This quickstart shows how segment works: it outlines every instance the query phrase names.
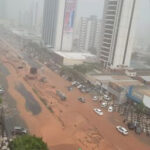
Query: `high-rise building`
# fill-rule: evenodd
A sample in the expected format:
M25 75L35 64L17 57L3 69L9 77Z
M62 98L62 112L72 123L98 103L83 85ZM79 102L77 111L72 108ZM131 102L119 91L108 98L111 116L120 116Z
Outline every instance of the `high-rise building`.
M30 14L31 18L31 23L32 29L35 33L40 34L41 34L42 26L43 11L43 0L34 0L32 4L32 8L30 9L31 11L31 16Z
M79 47L80 51L91 51L95 49L95 51L99 48L100 34L100 30L101 22L96 16L92 16L88 18L84 17L82 17L80 21L80 25L79 40Z
M134 35L134 15L136 3L136 0L105 0L104 12L103 16L102 31L102 36L100 50L100 59L104 64L104 66L111 66L116 67L121 65L128 66L130 65L132 50Z
M85 46L87 34L88 18L84 17L83 17L82 17L80 21L80 25L79 29L80 27L79 38L79 47L80 51L85 51Z
M97 21L97 26L95 36L94 47L97 52L98 52L100 45L101 29L102 21L100 20Z
M77 4L77 0L45 0L44 8L43 27L43 31L42 35L44 43L47 45L48 45L56 50L59 50L70 51L72 47L72 43L73 29L75 14Z

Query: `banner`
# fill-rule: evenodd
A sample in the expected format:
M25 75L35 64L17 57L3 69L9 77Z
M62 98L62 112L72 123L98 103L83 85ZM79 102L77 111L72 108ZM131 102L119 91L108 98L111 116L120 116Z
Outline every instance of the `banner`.
M77 0L66 0L65 14L64 25L64 32L73 32L73 28L75 17L75 13L77 5Z

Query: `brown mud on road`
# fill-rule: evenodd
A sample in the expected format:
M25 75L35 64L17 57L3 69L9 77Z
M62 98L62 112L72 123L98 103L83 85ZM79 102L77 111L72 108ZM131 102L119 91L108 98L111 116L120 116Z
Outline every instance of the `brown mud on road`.
M25 62L17 57L18 55L15 50L10 49L7 55L0 56L1 61L9 71L10 73L7 77L8 87L8 91L11 96L15 99L20 116L24 119L31 133L36 135L42 137L44 140L52 150L76 150L80 147L84 150L150 150L150 145L144 143L139 140L135 137L133 133L130 133L129 136L123 136L115 130L115 126L119 124L113 122L108 118L116 116L104 111L104 116L99 116L94 113L93 110L94 107L99 107L99 104L91 101L91 96L87 94L80 93L77 89L73 89L73 91L69 92L66 87L71 84L67 81L66 81L54 72L49 69L43 65L38 71L38 76L33 80L25 78L29 71L30 66L26 64L22 70L18 70L18 64L22 64ZM27 104L27 100L31 100L32 105L36 104L40 111L36 112L36 116L32 111L28 111L33 108L27 109L26 102ZM56 90L58 89L65 93L67 97L67 101L61 101L56 95ZM19 88L17 89L15 87L21 84L28 91L27 95L21 92ZM76 100L82 96L86 98L86 103L84 104ZM47 83L41 83L40 80L43 76L47 79ZM29 92L33 97L32 101L28 96ZM121 116L117 119L121 120ZM32 103L33 98L34 99L34 103Z

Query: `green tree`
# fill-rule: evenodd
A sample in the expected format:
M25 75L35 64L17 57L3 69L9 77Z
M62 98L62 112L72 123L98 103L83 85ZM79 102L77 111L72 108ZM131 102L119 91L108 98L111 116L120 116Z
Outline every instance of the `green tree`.
M16 138L9 144L10 150L48 150L47 144L44 143L42 139L43 138L38 138L34 136L26 135L22 135L24 136L19 136Z
M138 104L136 108L137 113L140 114L145 113L145 110L146 108L143 102L142 102Z
M0 104L2 104L3 100L0 96Z

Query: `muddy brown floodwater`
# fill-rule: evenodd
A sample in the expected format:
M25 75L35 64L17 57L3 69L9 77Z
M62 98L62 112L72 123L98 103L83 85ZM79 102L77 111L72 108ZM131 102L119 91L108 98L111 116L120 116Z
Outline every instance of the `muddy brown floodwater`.
M73 91L69 92L66 87L72 84L65 80L57 74L43 65L41 71L39 68L38 74L36 79L32 80L24 80L24 78L27 74L31 66L27 65L21 70L17 69L18 64L22 64L22 60L17 57L19 52L21 56L21 52L17 51L11 45L7 44L7 50L10 52L6 54L2 50L3 56L0 56L1 60L10 73L7 77L8 87L8 92L13 98L16 102L16 108L23 119L27 125L29 129L31 134L34 134L43 138L43 139L48 145L51 150L77 150L81 147L84 150L150 150L150 143L147 143L136 136L134 132L129 132L129 136L124 136L119 133L116 129L117 124L124 125L120 116L116 113L108 113L107 110L103 109L104 115L100 116L93 112L93 108L100 107L100 104L92 101L91 95L81 93L78 89L74 88ZM65 93L67 97L67 101L63 102L55 96L57 88L58 89ZM45 102L47 105L43 104L40 98L34 93L33 89L35 89ZM86 103L82 103L78 101L78 97L86 97ZM39 79L44 76L47 80L47 83L41 83ZM50 107L54 111L48 111ZM113 118L115 121L111 122ZM29 107L28 105L32 105Z

